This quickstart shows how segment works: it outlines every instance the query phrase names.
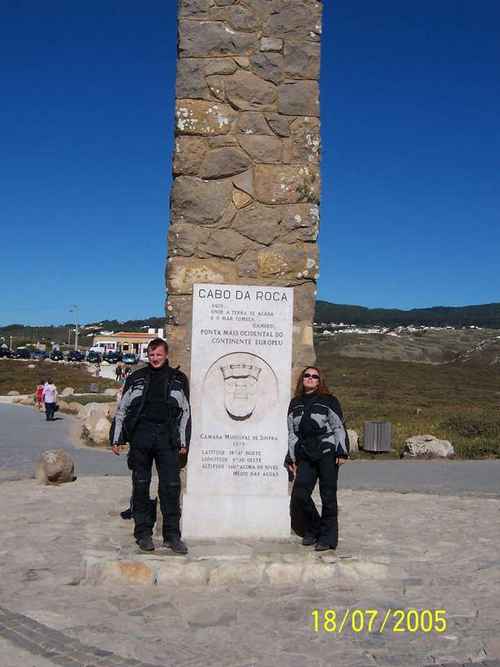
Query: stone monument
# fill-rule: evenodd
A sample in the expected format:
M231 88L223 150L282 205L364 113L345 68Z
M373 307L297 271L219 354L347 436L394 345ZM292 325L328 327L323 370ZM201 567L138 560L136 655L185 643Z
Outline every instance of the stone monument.
M187 538L248 537L285 537L289 535L287 475L282 463L287 449L286 416L293 370L315 362L312 328L318 272L317 238L319 223L320 174L319 72L322 3L317 0L178 0L178 50L176 104L176 132L167 265L167 336L172 361L190 374L193 428L183 508L183 533Z
M194 284L193 289L193 321L191 375L191 404L193 416L192 443L187 474L187 492L183 498L183 533L187 538L242 537L265 538L288 537L290 533L288 479L283 463L287 440L286 416L290 393L292 342L293 290L289 288L231 285Z
M178 0L178 51L176 103L176 134L168 250L167 285L167 335L173 361L189 373L191 353L192 296L194 283L291 286L294 293L293 332L293 365L295 369L314 362L312 327L318 271L317 235L319 223L320 157L319 86L321 19L322 3L317 0Z

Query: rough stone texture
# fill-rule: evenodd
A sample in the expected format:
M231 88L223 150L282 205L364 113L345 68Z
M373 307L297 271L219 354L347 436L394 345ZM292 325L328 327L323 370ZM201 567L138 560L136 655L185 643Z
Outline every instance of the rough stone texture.
M277 95L276 86L269 82L250 72L240 70L231 77L228 77L225 86L227 101L235 108L241 110L273 110Z
M283 158L283 142L276 137L272 137L259 135L244 135L239 140L240 145L256 163L264 163L277 164L282 162Z
M441 440L431 435L419 435L408 438L405 442L402 455L406 457L444 458L452 458L455 454L452 444L446 440Z
M256 39L256 33L235 32L222 22L214 21L198 21L180 20L179 25L179 57L200 57L233 55L238 56L243 56L251 53Z
M230 132L235 114L229 106L211 102L186 99L177 100L176 119L176 126L178 134L209 136L226 134Z
M278 109L279 113L286 115L303 116L319 116L319 91L317 81L296 81L294 82L287 82L279 87L279 94Z
M174 183L172 191L172 223L184 222L202 225L212 224L220 220L231 201L232 185L229 181L207 181L186 176L177 178Z
M250 160L245 154L234 148L228 147L210 151L206 156L201 166L200 173L201 178L206 179L217 179L235 175L246 171L250 165Z
M51 484L56 485L75 480L74 471L74 462L70 455L63 449L44 450L36 466L35 477L40 484L49 485Z
M312 322L318 274L317 240L319 224L320 175L319 69L322 2L315 0L179 0L179 55L177 69L176 143L173 164L174 183L172 188L167 275L167 331L173 359L189 372L192 282L271 284L294 287L294 367L313 363Z
M174 154L173 169L174 175L197 175L202 161L208 148L206 140L195 136L191 137L178 137L176 141Z
M61 397L66 397L71 395L75 393L75 392L74 388L70 387L65 387L60 394Z
M319 176L315 169L308 166L283 165L279 166L257 165L255 169L255 187L257 199L263 203L271 205L280 204L289 204L307 201L311 203L317 203L319 196Z

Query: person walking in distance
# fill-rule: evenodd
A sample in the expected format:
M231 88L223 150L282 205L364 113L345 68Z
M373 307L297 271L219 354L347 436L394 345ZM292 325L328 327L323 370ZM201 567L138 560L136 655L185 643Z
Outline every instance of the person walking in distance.
M337 486L339 467L347 460L349 453L349 443L340 404L336 397L331 394L319 369L314 367L303 368L298 380L294 397L290 403L288 414L289 468L295 477L292 493L292 506L302 513L303 537L302 545L307 546L315 545L316 552L336 548L338 541L338 529ZM311 499L311 495L318 479L322 505L321 518L318 514Z
M46 421L54 421L54 416L56 409L57 393L57 389L53 382L49 377L43 388L42 394L42 398L45 405Z
M45 380L41 379L39 383L36 388L35 395L35 401L37 409L40 411L42 410L43 398L43 391L45 383Z
M168 345L162 338L155 338L149 344L147 349L148 365L128 374L115 417L115 426L112 444L112 451L118 455L123 444L130 442L129 465L132 471L132 496L133 516L135 524L134 536L140 549L147 552L153 551L155 547L152 538L154 521L149 494L153 461L156 465L159 479L158 491L163 519L163 544L179 554L186 554L188 550L181 538L180 527L180 494L181 488L179 455L187 455L191 430L188 381L184 373L170 366L168 362Z
M115 378L117 382L121 383L122 379L122 366L121 361L118 361L115 368Z

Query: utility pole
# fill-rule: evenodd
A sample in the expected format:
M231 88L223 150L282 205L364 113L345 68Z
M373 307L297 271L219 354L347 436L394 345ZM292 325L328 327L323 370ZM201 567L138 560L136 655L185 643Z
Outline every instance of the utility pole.
M75 336L74 347L75 351L78 350L78 346L79 326L78 305L75 304L70 307L70 312L75 312L75 321L76 319L75 328Z

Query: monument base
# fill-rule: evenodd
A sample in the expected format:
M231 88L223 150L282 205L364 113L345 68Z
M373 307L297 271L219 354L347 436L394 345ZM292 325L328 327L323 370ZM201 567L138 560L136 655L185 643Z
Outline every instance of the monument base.
M211 495L186 493L183 497L182 524L182 532L183 538L190 539L235 538L274 539L289 538L291 534L289 508L289 496L271 496Z

